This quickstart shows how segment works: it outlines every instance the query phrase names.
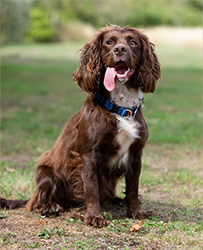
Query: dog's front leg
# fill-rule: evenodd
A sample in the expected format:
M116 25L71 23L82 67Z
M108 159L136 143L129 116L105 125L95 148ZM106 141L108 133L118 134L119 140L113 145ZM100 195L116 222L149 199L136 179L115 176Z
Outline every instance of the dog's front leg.
M135 216L135 218L142 219L150 217L152 215L153 211L150 210L146 211L140 209L140 202L138 197L139 181L139 180L142 164L141 160L142 156L142 151L139 151L135 150L133 156L131 160L131 166L130 166L125 178L126 180L126 198L125 198L127 205L128 209L127 213L128 217L132 217Z
M99 190L97 171L97 165L95 157L92 157L91 154L87 155L83 156L84 161L84 165L82 173L84 185L85 199L86 211L84 220L84 224L89 225L96 227L103 227L107 225L106 221L103 217L101 213L100 203Z

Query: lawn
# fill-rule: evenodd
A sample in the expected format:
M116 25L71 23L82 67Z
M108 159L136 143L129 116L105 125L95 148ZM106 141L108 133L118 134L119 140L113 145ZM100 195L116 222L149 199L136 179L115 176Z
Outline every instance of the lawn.
M144 114L149 128L150 135L143 157L143 167L140 183L140 193L143 199L142 208L147 209L154 209L155 216L145 221L138 232L130 232L130 227L138 221L125 218L123 208L108 208L102 212L109 222L107 228L101 229L93 229L82 224L84 209L73 209L56 218L44 218L23 209L0 212L1 221L0 244L2 249L141 249L202 249L202 183L201 156L202 130L202 91L201 87L202 75L200 49L191 47L180 47L161 45L156 48L162 64L162 77L154 94L145 94ZM46 44L12 45L2 47L1 58L1 88L2 92L1 149L1 196L9 198L24 199L30 197L34 189L33 177L35 161L42 153L52 147L62 128L72 115L79 111L86 96L72 79L72 75L78 64L79 54L76 53L83 43L70 42L62 44ZM123 184L122 180L118 191L122 196Z

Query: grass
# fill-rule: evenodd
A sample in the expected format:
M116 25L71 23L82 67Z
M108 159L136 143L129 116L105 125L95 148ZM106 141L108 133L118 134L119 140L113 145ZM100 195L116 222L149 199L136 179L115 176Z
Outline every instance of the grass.
M181 47L181 48L161 46L156 47L162 63L162 78L159 82L155 93L145 95L145 102L144 113L150 132L150 137L143 156L143 167L140 183L140 193L144 200L142 207L146 209L153 209L155 213L153 218L146 220L138 232L130 232L130 228L136 221L132 219L119 218L118 214L124 214L124 208L117 208L103 211L103 215L108 219L109 223L105 229L95 229L83 226L81 219L83 212L72 210L57 218L42 218L38 215L28 213L23 210L9 211L1 211L0 218L3 225L0 235L0 245L5 249L10 249L15 246L19 249L89 249L134 249L201 249L202 243L202 187L201 153L202 133L202 111L201 86L202 74L200 52L198 48ZM2 158L1 165L1 195L8 198L25 199L30 197L34 189L33 177L35 161L40 154L52 147L62 128L72 115L79 111L86 96L72 80L72 74L77 67L79 58L76 51L82 46L82 42L78 43L39 45L11 45L2 48L1 59L1 88L2 92L1 151ZM122 181L118 192L122 195L123 185Z
M155 97L151 95L146 97L146 104L149 104L150 109L148 112L148 105L146 108L146 114L148 117L148 124L150 128L151 135L150 140L154 143L166 143L190 144L195 144L199 148L201 144L201 108L201 87L199 83L201 82L201 69L193 68L186 68L180 69L168 68L163 70L161 84L165 85L158 87Z

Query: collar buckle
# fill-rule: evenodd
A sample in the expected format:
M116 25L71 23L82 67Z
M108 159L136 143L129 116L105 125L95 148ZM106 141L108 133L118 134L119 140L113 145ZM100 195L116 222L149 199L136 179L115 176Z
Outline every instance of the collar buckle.
M134 111L129 109L126 109L125 107L126 113L127 114L123 117L127 118L131 118L130 117L134 118Z

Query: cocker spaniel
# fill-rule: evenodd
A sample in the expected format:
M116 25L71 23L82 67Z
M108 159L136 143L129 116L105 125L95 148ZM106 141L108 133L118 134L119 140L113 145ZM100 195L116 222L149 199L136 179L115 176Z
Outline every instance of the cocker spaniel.
M139 219L147 218L152 212L141 210L138 195L139 178L142 164L141 160L144 147L148 137L148 129L142 111L141 103L143 98L142 92L154 92L157 81L160 77L160 65L153 44L149 42L148 37L137 30L129 27L110 26L102 29L94 36L90 42L85 44L82 49L78 69L74 72L73 77L83 91L87 93L87 98L80 111L66 125L52 149L42 155L38 161L35 176L36 188L30 200L25 202L2 200L1 205L5 207L16 207L27 203L27 208L45 215L56 214L71 207L85 204L86 208L84 223L96 227L102 227L107 225L106 219L102 216L100 204L108 201L115 203L121 201L116 195L116 186L119 179L125 176L126 186L125 197L124 201L127 207L127 215L132 217L133 215Z

